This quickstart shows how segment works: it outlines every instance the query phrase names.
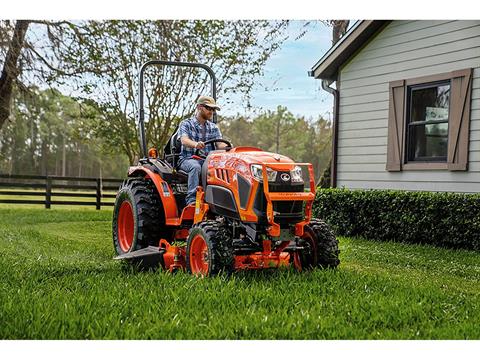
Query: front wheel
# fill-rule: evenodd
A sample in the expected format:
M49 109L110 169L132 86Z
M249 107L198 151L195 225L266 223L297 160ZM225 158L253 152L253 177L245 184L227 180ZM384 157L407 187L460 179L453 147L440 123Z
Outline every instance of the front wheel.
M304 234L299 241L299 245L304 248L294 255L295 257L295 264L302 269L311 269L316 267L327 268L335 268L340 264L339 256L338 241L329 227L324 221L317 219L312 219L309 224L304 227Z
M190 231L187 241L186 257L187 271L198 276L213 276L222 272L228 274L232 272L234 267L233 242L231 235L227 228L220 221L205 221L194 226Z

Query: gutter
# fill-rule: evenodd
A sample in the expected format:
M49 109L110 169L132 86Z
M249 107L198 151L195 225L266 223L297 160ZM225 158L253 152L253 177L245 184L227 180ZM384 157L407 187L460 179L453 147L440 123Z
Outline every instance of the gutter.
M333 95L334 99L333 109L332 140L332 148L331 171L331 187L336 189L337 185L337 163L338 141L338 122L339 104L339 100L340 94L338 90L329 86L334 82L330 80L322 79L322 89L328 92ZM313 71L309 71L309 76L313 76Z

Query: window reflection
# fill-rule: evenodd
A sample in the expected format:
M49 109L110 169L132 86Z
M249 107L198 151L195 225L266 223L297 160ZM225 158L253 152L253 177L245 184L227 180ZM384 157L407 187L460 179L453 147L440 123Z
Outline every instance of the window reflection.
M409 114L407 130L407 161L446 161L447 157L448 143L448 128L450 93L450 82L438 84L422 85L409 88L409 96L408 100L409 108Z

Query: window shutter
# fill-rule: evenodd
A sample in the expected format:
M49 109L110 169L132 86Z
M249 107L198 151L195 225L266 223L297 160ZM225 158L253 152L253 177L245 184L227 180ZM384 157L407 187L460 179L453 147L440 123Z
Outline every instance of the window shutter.
M401 160L403 144L404 118L405 84L405 83L402 79L401 81L397 81L389 83L389 109L388 128L387 151L387 158L386 171L402 171L402 158Z
M468 150L469 132L470 114L471 92L471 87L472 69L465 69L467 70L456 71L452 73L451 86L451 106L449 124L449 132L447 160L448 170L453 171L464 171L468 169Z

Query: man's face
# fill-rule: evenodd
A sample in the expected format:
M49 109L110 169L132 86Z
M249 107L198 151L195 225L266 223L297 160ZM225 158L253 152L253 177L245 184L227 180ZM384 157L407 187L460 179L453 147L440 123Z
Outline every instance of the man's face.
M204 119L211 120L215 111L215 109L206 105L199 105L199 108L201 115Z

